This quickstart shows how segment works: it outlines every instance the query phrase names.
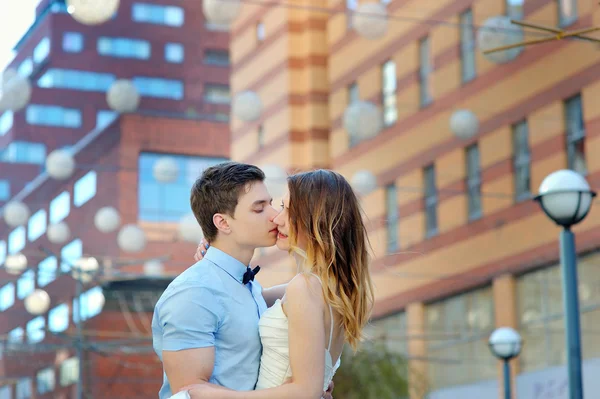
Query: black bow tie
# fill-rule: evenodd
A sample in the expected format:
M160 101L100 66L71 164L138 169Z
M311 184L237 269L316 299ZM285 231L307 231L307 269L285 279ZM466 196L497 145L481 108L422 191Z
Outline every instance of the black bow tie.
M248 267L246 272L244 273L243 277L243 281L242 281L244 285L251 281L253 281L255 276L260 270L260 266L256 266L254 269L250 269L250 267Z

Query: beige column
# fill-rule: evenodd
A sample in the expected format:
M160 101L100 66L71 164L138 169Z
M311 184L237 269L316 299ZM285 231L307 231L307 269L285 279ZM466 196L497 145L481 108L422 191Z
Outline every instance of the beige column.
M495 319L495 324L496 328L501 327L510 327L518 330L518 323L516 289L516 284L514 276L510 275L502 275L493 280L493 286L494 307ZM516 386L515 379L519 372L519 363L518 358L510 361L511 371L511 390L513 399L517 398L516 391ZM498 361L498 375L499 399L504 399L503 367L502 362Z
M427 342L425 339L425 307L423 303L414 303L407 306L406 310L407 322L408 352L411 359L409 361L409 385L410 399L422 399L428 390L428 363L425 361L427 353Z

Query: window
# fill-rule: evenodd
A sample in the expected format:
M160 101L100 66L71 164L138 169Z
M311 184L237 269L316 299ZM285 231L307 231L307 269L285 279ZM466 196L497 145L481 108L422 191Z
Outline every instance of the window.
M33 54L33 61L37 64L39 64L46 60L46 59L50 53L50 40L48 37L44 37L34 49Z
M461 66L462 82L466 83L472 80L476 77L476 68L475 43L473 23L473 17L471 9L469 9L460 15L460 24L461 60Z
M10 199L11 193L10 186L10 182L7 180L3 179L1 180L0 181L0 202L7 201Z
M24 340L24 330L22 327L18 327L11 330L8 334L8 342L12 344L22 344Z
M512 126L513 157L515 201L518 202L529 199L530 195L531 177L531 160L528 133L528 124L526 120L524 120Z
M585 156L585 128L581 96L579 94L568 99L564 103L565 124L566 138L567 160L567 167L584 175L587 174L587 168Z
M367 336L372 337L374 344L383 343L384 347L391 353L399 354L407 356L408 354L407 326L407 318L405 312L399 312L381 319L376 320L366 327Z
M79 207L86 203L96 195L97 187L97 174L95 171L91 171L82 177L74 184L74 188L73 197L74 206Z
M0 241L0 265L3 265L6 259L7 255L7 246L5 241Z
M50 256L41 261L38 265L38 285L40 288L47 285L56 279L57 275L57 260L55 256Z
M204 57L204 63L209 65L222 66L230 66L230 61L229 52L226 50L213 50L207 49L209 50L205 50Z
M171 6L166 6L143 3L134 3L132 7L132 20L141 23L147 23L179 27L184 24L184 11L181 7Z
M32 242L36 240L40 237L46 232L47 226L47 213L44 209L40 209L29 218L27 232L29 241Z
M395 184L390 184L386 186L386 219L387 241L387 250L389 254L397 250L399 246L398 233L398 223L399 217L397 197L397 188Z
M23 378L19 379L16 385L16 399L30 399L32 396L32 379L30 378Z
M50 202L49 213L49 220L50 224L58 223L65 219L69 215L70 211L70 192L64 191L56 197Z
M64 32L63 36L62 47L65 52L74 53L78 53L82 51L84 46L84 39L82 34L78 32Z
M360 101L360 95L358 83L354 82L348 86L348 104L352 104L356 102Z
M15 301L15 287L14 283L9 283L0 288L0 311L3 311L13 306Z
M32 344L40 342L44 340L45 336L45 320L44 316L38 316L27 323L26 327L27 335L27 339L28 343Z
M104 129L105 128L110 124L118 117L118 113L114 111L105 110L101 110L97 112L96 119L96 128L100 129Z
M48 318L48 328L50 332L55 333L63 332L68 329L69 323L69 306L64 303L55 307L49 311Z
M12 399L12 388L10 385L7 385L0 387L0 399Z
M569 25L576 21L578 17L577 12L577 0L557 0L558 6L558 15L559 25L562 27Z
M425 219L425 226L426 236L430 237L438 233L437 209L438 201L438 196L435 177L435 167L433 164L424 168L424 197Z
M33 292L35 288L35 272L32 270L27 270L23 272L17 281L17 297L22 300L26 298L29 294Z
M383 117L385 126L392 126L398 119L397 108L396 91L397 87L396 66L394 61L390 60L383 64L382 69L382 89Z
M103 292L101 286L97 286L81 294L80 298L81 300L81 306L80 310L81 314L81 319L84 321L89 319L101 313L103 306L105 301ZM76 319L76 315L74 315L74 319Z
M87 91L106 92L116 79L115 75L107 73L102 73L65 69L50 68L37 81L37 86L44 88L55 88Z
M4 162L15 163L27 163L41 165L45 164L46 154L46 146L42 143L38 143L19 141L12 141L5 149L0 152L0 160Z
M189 193L193 184L205 168L227 160L222 158L208 158L178 155L169 155L177 162L179 173L176 181L169 183L161 183L156 181L153 175L153 167L156 161L164 155L156 153L141 153L138 162L139 177L138 198L138 219L146 221L178 221L181 217L190 212Z
M263 22L259 22L256 26L256 37L257 43L262 43L260 42L264 41L266 35L264 23Z
M425 311L426 334L434 334L442 339L427 339L427 347L430 382L432 390L436 390L450 386L468 384L479 381L496 379L497 373L497 362L494 357L484 358L478 355L489 351L487 339L494 328L494 314L493 295L491 287L487 287L455 296L426 306Z
M479 150L477 144L473 144L466 149L467 188L468 196L468 214L469 220L474 220L479 219L482 215L481 179L481 175L479 155Z
M83 253L82 241L79 239L75 239L68 244L63 247L61 251L61 271L66 273L70 271L75 263L82 257Z
M204 89L204 101L209 103L220 104L228 104L231 102L230 89L228 85L214 84L205 84Z
M0 115L0 136L4 136L12 128L14 120L14 115L12 111L6 111Z
M519 20L523 19L524 12L523 11L524 0L506 0L506 14L510 19Z
M358 0L346 0L346 8L347 28L348 30L352 29L352 24L353 12L358 6Z
M67 108L56 106L32 104L27 107L26 114L26 122L33 125L40 125L73 128L79 128L82 124L82 118L81 111L77 109Z
M419 53L420 65L419 69L420 89L420 106L425 106L432 102L431 84L430 77L433 70L431 58L430 39L428 36L420 40L419 47Z
M258 126L257 133L257 139L258 147L259 149L263 148L265 143L264 132L264 127L262 124Z
M97 50L100 55L121 58L129 58L145 60L149 59L151 55L151 46L148 41L137 39L113 37L99 37L97 43Z
M22 61L18 68L18 74L24 77L28 77L32 74L33 70L33 62L31 58L27 58L23 61Z
M74 384L78 381L79 377L79 364L78 359L73 357L66 360L61 364L60 369L60 386L66 386Z
M55 389L55 373L54 368L50 367L38 371L36 378L37 384L37 390L39 394L43 394L51 392Z
M184 46L179 43L167 43L165 46L165 60L172 63L182 63L184 60Z
M26 243L26 234L24 226L19 226L12 231L9 235L8 242L8 250L10 254L15 254L21 251L25 247Z
M184 95L184 87L182 81L169 79L145 77L134 77L132 80L140 95L145 96L161 98L165 98L179 100L183 99Z

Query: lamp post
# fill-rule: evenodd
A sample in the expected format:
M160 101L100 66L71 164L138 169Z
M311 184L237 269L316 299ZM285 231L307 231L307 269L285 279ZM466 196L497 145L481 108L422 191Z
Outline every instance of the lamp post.
M568 363L569 399L582 399L583 395L579 307L577 265L577 256L574 237L571 227L584 219L591 209L592 200L596 193L591 190L589 185L582 175L571 170L559 170L547 176L540 185L539 195L534 198L541 206L545 214L557 224L562 227L560 234L560 254L562 274L563 298L566 328L566 340Z
M494 356L503 361L503 366L504 370L503 374L504 382L504 395L505 399L511 399L510 361L512 359L516 357L520 354L522 345L522 339L518 332L511 328L507 327L502 327L495 330L491 335L489 339L489 346L491 351Z

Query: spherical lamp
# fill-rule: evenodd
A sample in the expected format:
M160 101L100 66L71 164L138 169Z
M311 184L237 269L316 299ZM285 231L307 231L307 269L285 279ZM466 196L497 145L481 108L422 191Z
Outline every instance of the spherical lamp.
M106 96L107 103L110 108L121 113L127 113L136 111L140 102L140 94L131 80L121 79L114 82L109 89Z
M502 360L509 360L519 355L522 347L522 340L520 334L515 330L509 327L502 327L495 330L491 335L488 344L493 355Z
M450 130L460 139L465 140L469 139L473 137L478 133L479 127L479 122L477 116L471 111L467 109L462 109L454 112L450 119Z
M23 225L27 222L30 215L30 211L27 205L22 202L18 201L11 201L5 205L4 210L4 218L6 223L11 227L15 227Z
M120 0L67 0L66 3L68 12L74 19L83 24L88 25L98 25L106 22L112 18L116 13L119 7Z
M205 18L211 23L219 25L230 25L237 17L241 13L242 4L242 0L203 0L202 5Z
M46 160L46 169L49 176L55 179L60 180L64 180L68 179L72 176L75 169L75 162L74 158L69 151L62 149L58 149L51 152L48 156Z
M387 11L385 5L378 2L362 3L357 8L352 14L352 26L357 33L361 36L368 39L373 40L381 38L387 33L388 23Z
M343 125L349 136L356 141L368 140L378 135L383 128L383 117L380 109L373 103L366 101L355 101L347 107L343 115Z
M253 91L244 91L237 94L233 100L232 109L235 116L239 119L245 122L252 122L257 120L260 118L262 111L262 103L258 94Z
M97 229L103 233L107 233L115 231L119 227L120 223L120 217L119 213L115 208L111 207L103 207L98 210L95 215L94 219L94 223Z
M144 231L139 227L133 224L129 224L122 227L118 234L117 238L118 244L121 249L126 252L135 253L140 251L144 249L146 245L146 239Z
M523 29L519 26L512 23L509 17L503 15L499 15L487 19L478 31L477 39L478 47L482 52L505 46L511 45L523 42L524 38ZM494 63L500 64L509 62L513 60L523 51L523 47L515 47L510 49L484 54L485 58Z
M369 194L374 191L377 187L377 182L376 178L373 173L367 170L359 170L352 176L351 180L351 184L355 191L359 196L365 196Z
M203 236L203 232L198 222L193 214L189 213L181 218L178 225L178 230L180 238L185 241L197 244L202 240Z
M51 300L49 294L44 290L40 289L36 289L26 297L24 301L24 305L27 312L33 315L41 315L47 312L50 306Z
M177 162L174 158L166 156L162 156L156 161L153 166L153 175L156 180L161 183L170 183L176 181L178 177L179 173L179 168Z
M17 275L21 273L26 269L28 264L27 259L25 255L20 253L15 254L8 255L5 261L4 265L6 272L13 275Z
M285 169L278 165L272 164L260 166L265 175L265 183L269 192L273 198L281 198L286 193L287 189L287 179L288 175Z
M50 225L47 230L47 235L48 239L51 243L58 244L62 244L68 241L71 235L70 229L68 225L63 221Z

